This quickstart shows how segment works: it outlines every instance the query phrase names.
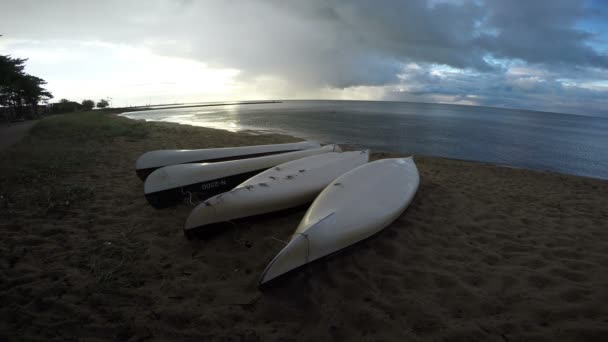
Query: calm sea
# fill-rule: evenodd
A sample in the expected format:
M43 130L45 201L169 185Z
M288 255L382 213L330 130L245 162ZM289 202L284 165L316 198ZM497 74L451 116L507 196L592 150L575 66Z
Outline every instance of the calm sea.
M437 156L485 162L539 170L545 170L608 179L608 118L483 107L397 102L337 101L285 101L281 103L235 105L191 108L160 109L122 114L133 119L171 122L225 129L233 131L250 130L279 132L324 142L359 145L378 150Z

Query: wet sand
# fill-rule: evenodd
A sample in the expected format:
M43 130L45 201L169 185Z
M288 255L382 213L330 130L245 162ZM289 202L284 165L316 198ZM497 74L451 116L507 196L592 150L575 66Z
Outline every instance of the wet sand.
M409 341L441 340L452 341L599 341L608 336L608 217L608 181L421 156L415 156L422 182L413 203L397 220L378 235L342 253L314 263L277 281L262 292L256 286L261 272L296 228L306 208L237 221L234 228L207 241L185 239L181 227L193 206L183 205L161 210L152 209L144 199L142 182L134 174L134 160L142 153L151 149L233 146L296 141L291 137L279 135L256 135L160 123L145 123L146 137L113 136L100 143L88 143L94 161L62 173L52 190L80 186L87 195L71 197L71 203L52 204L25 201L33 185L4 184L0 191L7 200L0 204L2 274L0 288L1 307L0 340L15 340L226 341ZM35 145L26 140L2 153L23 153ZM394 156L375 152L374 158ZM13 171L2 167L3 177Z

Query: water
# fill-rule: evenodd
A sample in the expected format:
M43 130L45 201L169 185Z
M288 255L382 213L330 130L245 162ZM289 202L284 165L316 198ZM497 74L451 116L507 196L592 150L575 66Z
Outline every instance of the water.
M483 107L395 102L333 101L286 101L281 103L237 105L190 108L162 109L122 114L129 118L171 122L231 130L231 131L252 130L280 132L318 141L361 145L376 150L437 156L483 162L608 179L608 118Z

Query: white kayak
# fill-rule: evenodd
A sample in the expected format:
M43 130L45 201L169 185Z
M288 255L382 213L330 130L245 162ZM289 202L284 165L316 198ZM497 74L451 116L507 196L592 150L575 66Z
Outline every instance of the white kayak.
M273 154L291 152L300 150L320 148L320 143L313 141L302 141L302 142L279 144L233 147L186 150L159 150L147 152L141 155L136 162L136 174L144 181L150 173L159 168L164 166L188 163L213 162L218 162L230 160L258 157Z
M270 263L263 273L259 283L261 285L285 273L310 262L338 251L377 233L394 221L406 208L412 200L419 186L419 174L413 159L409 158L383 159L363 165L337 178L320 193L307 212L289 242Z
M189 196L194 196L199 200L203 200L223 192L230 190L242 182L263 171L286 162L314 155L336 151L341 151L338 145L328 145L321 148L272 155L260 157L213 163L196 163L172 165L157 169L148 176L144 184L144 194L149 203L156 208L163 208L177 203Z
M213 233L217 230L222 228L222 223L235 219L262 214L299 206L313 201L318 194L330 183L339 176L351 170L368 162L369 156L369 151L354 151L341 153L333 152L311 156L285 163L265 171L245 181L230 191L215 196L198 205L191 213L186 222L184 232L187 237L197 234Z

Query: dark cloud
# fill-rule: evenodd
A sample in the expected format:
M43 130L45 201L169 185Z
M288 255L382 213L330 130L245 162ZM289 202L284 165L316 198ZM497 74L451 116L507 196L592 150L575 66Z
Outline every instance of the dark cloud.
M545 64L562 64L570 66L590 66L608 68L608 56L600 54L588 44L594 35L577 27L578 22L584 18L587 11L582 1L563 0L541 1L510 1L492 0L487 2L489 12L483 26L497 34L493 35L482 35L479 40L479 45L489 53L501 58L516 58L530 63Z
M415 68L406 68L401 76L404 85L410 85L400 91L396 89L387 95L387 99L398 101L402 100L409 101L438 102L473 104L496 107L543 110L544 111L574 113L588 115L605 115L608 107L608 89L603 89L586 88L579 85L561 81L560 74L544 69L512 68L512 72L502 73L472 73L448 71L443 76L438 76L431 66L419 66Z

